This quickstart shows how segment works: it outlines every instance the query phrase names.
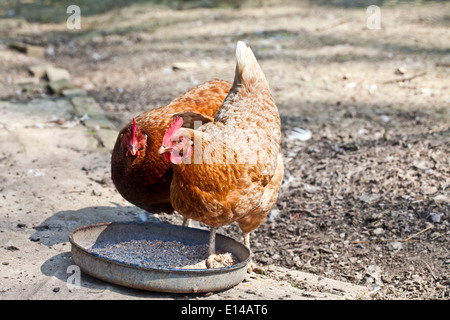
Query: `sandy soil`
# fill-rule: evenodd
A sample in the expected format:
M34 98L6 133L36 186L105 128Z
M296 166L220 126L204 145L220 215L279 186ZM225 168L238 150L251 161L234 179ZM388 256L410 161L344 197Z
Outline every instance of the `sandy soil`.
M368 29L366 8L318 5L313 4L282 2L238 9L224 8L205 8L178 10L144 3L110 9L102 14L83 16L81 30L67 30L65 22L49 23L36 22L15 16L0 20L0 100L25 103L43 98L58 102L58 98L48 93L45 79L32 79L28 68L44 61L9 49L8 44L13 40L43 46L46 50L45 62L70 70L73 84L84 89L96 100L117 129L139 112L165 104L194 85L216 78L232 81L234 69L234 48L237 40L244 40L253 48L271 86L282 117L283 139L286 172L278 203L267 220L251 237L255 260L262 265L282 266L368 287L375 299L448 299L450 292L450 190L450 92L449 3L434 3L420 6L402 5L381 7L381 30ZM109 164L99 160L105 157L84 154L74 146L69 157L81 157L84 170L92 182L100 205L110 195L119 198L109 178ZM8 151L2 151L2 162L9 171L1 177L4 190L15 173L17 162L7 163ZM77 200L75 194L54 197L54 208ZM241 238L238 226L223 227L221 233ZM179 216L159 216L164 220L180 224ZM23 157L38 157L46 156L37 151L23 153Z

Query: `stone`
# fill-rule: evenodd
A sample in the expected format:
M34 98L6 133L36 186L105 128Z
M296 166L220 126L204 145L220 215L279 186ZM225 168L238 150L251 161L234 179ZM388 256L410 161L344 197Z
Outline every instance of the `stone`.
M98 136L101 140L106 150L111 151L113 150L115 144L117 139L118 133L114 128L107 128L109 129L100 128L100 129L96 131L96 132Z
M175 70L185 70L194 69L198 67L199 65L195 62L174 62L172 65L172 69Z
M45 48L39 46L21 43L19 42L14 42L9 45L10 48L26 54L29 56L35 57L41 59L45 58Z
M101 129L114 129L114 126L105 116L101 115L93 115L95 116L90 116L83 120L84 125L88 128L94 130L98 131Z
M40 59L44 59L46 50L43 47L31 45L27 45L26 48L26 54L29 56L35 57Z
M35 77L37 78L41 78L45 76L46 72L46 69L50 66L47 64L37 64L39 65L34 65L30 67L29 68L30 73Z
M94 98L87 96L75 96L71 98L71 101L75 109L77 116L82 117L88 114L88 118L92 118L92 117L100 115L103 116L103 113L99 105Z
M83 89L79 88L74 88L70 89L66 89L62 90L62 95L68 97L83 96L87 96L87 92Z
M71 89L74 88L73 84L69 81L65 79L59 79L61 80L52 81L48 83L48 87L52 93L57 94L57 95L61 94L63 90L67 89Z
M71 80L70 74L68 70L61 68L57 68L52 66L48 66L45 71L48 79L51 83L52 82L65 79L66 80L70 82Z

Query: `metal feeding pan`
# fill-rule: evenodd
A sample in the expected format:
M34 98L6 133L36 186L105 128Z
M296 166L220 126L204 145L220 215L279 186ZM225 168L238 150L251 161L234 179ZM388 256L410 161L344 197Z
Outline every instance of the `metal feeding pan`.
M208 243L209 237L209 231L162 223L144 223L128 222L122 223L109 222L89 225L76 229L70 234L71 250L73 261L84 272L96 278L109 282L133 288L160 292L183 293L211 292L225 289L235 286L243 280L247 272L247 266L251 259L251 254L248 248L242 244L226 236L216 234L216 251L231 252L239 262L231 266L219 268L207 269L152 268L120 261L100 255L89 250L94 247L98 247L133 240L147 240L178 241L187 245L199 245Z

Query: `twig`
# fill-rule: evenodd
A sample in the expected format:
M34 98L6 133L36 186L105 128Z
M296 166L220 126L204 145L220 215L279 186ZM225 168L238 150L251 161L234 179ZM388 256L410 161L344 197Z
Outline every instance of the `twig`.
M383 84L395 83L400 82L408 81L418 77L423 76L427 73L425 70L424 72L418 73L414 75L407 77L405 77L397 79L388 80L383 82Z
M435 226L431 225L429 226L421 231L420 231L406 239L407 240L403 240L402 242L406 242L410 240L416 236L430 229L435 228L433 227Z
M316 28L316 31L323 31L329 29L334 28L343 24L347 23L347 21L342 20L340 21L336 21L338 22L331 23L325 26Z
M434 279L436 282L437 280L437 278L431 268L428 264L428 263L424 261L425 264L430 273Z
M450 122L446 122L445 124L440 127L436 129L430 130L429 133L431 134L447 130L449 128Z
M417 240L411 240L418 235L430 229L435 228L433 227L435 226L431 225L426 228L405 239L395 240L397 239L383 239L373 240L359 241L355 241L351 242L352 244L367 243L388 242L402 242L419 241Z
M393 239L379 239L375 240L370 240L354 241L350 242L353 244L370 243L388 242L405 242L405 240L399 239L401 240ZM418 240L408 240L412 242L415 241L420 241Z

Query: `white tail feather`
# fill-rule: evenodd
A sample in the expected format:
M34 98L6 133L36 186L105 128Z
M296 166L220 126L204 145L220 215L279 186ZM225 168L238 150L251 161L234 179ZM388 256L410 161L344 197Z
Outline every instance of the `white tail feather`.
M257 81L261 81L268 86L265 76L261 69L251 48L247 46L244 42L238 41L236 49L236 58L237 62L236 67L235 82L240 83L249 83Z

